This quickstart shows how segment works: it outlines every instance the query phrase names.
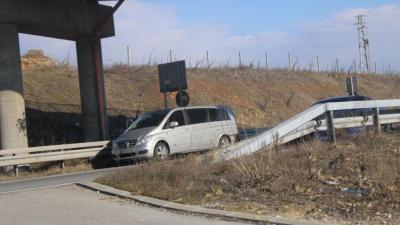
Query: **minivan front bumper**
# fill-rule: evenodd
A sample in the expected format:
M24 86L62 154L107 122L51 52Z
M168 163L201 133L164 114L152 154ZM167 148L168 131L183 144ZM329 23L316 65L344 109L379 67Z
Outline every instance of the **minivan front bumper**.
M152 156L152 152L148 149L150 149L150 146L146 145L137 145L133 147L128 147L122 148L116 144L113 144L112 155L113 159L118 162L123 161L128 161L133 160L131 161L137 160L151 158Z

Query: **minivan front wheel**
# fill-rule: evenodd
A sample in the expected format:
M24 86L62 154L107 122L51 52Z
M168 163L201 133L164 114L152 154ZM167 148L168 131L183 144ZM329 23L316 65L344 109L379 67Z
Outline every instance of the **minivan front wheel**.
M222 136L219 141L219 147L222 148L229 146L231 143L230 138L226 136Z
M160 143L157 143L154 149L154 158L160 160L167 160L169 157L169 148L167 144L163 142L158 142Z

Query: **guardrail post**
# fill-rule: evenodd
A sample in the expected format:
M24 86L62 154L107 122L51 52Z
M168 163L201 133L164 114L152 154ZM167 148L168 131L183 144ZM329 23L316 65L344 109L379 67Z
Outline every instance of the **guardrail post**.
M327 111L326 113L327 129L329 137L329 140L335 144L336 144L336 134L334 126L334 122L333 111Z
M19 176L19 170L18 165L14 165L14 172L15 176Z
M65 168L65 161L60 161L60 168L63 169Z
M378 108L374 108L373 111L373 120L376 132L379 134L381 133L381 126L379 117L380 113L380 109Z

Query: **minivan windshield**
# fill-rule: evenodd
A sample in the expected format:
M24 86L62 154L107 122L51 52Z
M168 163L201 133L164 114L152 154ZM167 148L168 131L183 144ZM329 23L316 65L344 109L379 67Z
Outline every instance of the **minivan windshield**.
M154 127L158 126L164 118L168 113L170 111L166 110L162 110L164 111L148 112L146 112L139 115L139 116L132 124L128 129L129 130L139 129L143 128Z

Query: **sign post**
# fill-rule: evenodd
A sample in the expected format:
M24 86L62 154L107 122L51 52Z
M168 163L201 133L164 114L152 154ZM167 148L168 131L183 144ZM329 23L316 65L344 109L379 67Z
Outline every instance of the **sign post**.
M359 89L358 82L358 78L353 76L349 78L347 78L347 91L350 96L353 96L358 95Z

